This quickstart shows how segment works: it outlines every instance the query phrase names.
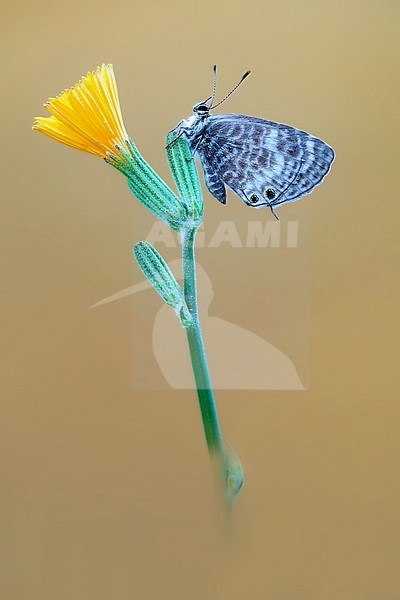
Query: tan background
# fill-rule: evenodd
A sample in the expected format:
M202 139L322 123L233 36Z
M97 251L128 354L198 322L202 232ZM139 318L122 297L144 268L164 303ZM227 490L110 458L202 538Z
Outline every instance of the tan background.
M3 4L2 11L2 292L4 390L1 397L1 597L5 600L205 600L397 600L400 596L399 419L396 346L398 318L398 140L399 6L397 2L325 1L137 2L72 1ZM150 326L161 301L150 291L91 312L88 307L102 298L141 279L131 256L131 244L147 234L153 218L132 199L122 178L93 157L69 149L30 131L33 115L43 114L41 104L101 62L114 62L127 127L144 154L164 177L168 177L163 148L163 134L208 93L212 62L219 63L221 94L251 65L255 73L225 107L228 112L244 112L300 126L331 142L338 155L330 176L310 197L281 209L280 216L308 226L309 265L296 282L289 260L279 269L284 284L275 284L272 251L203 251L202 262L214 284L213 313L273 339L277 346L300 361L305 345L296 346L297 289L309 295L308 344L308 392L220 392L217 399L224 431L245 465L246 485L234 511L232 539L227 539L219 521L195 399L191 391L134 391L131 386L132 360L142 360L141 385L152 378L162 381L149 344ZM225 209L206 196L206 219L211 228L223 218L239 223L250 218L248 211L234 196ZM272 298L273 311L264 311L264 298ZM132 306L137 317L132 341ZM244 367L251 358L242 347Z

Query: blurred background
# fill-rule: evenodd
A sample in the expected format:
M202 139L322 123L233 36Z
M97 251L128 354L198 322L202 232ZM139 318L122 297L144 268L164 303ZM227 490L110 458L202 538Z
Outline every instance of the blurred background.
M399 4L395 2L296 0L231 2L138 1L53 3L43 0L39 3L2 3L2 75L2 321L1 468L2 598L13 600L130 600L134 598L150 600L395 600L400 594L399 551L400 547L399 420L396 343L398 323L398 208ZM123 178L99 159L60 145L31 130L34 115L45 115L42 104L102 62L114 63L126 126L142 152L161 175L170 181L164 150L164 134L191 111L193 104L209 95L212 63L219 64L219 98L251 67L254 74L224 106L222 112L241 112L291 124L319 136L333 146L337 156L329 177L308 197L279 209L282 228L289 221L298 222L298 249L233 247L228 243L199 249L198 258L214 287L209 313L261 336L293 361L306 390L220 390L216 397L223 431L243 462L247 482L233 512L231 533L227 533L216 500L194 391L172 389L166 382L152 351L152 329L161 301L151 289L90 310L97 301L143 280L130 252L133 243L147 236L155 221L131 196ZM205 235L212 236L221 220L234 222L243 241L250 221L272 219L268 211L252 211L231 193L225 208L205 193ZM237 347L244 370L254 358L250 349ZM158 246L168 260L178 259L178 249Z

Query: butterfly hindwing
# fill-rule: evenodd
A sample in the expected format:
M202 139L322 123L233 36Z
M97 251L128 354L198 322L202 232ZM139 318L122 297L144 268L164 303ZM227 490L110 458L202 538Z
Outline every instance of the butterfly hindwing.
M208 161L203 153L199 153L202 166L204 174L205 183L209 191L217 200L223 204L226 204L226 190L225 186L216 169Z
M253 206L276 205L295 200L308 193L319 183L328 172L334 156L333 151L327 144L305 132L289 126L245 115L228 114L210 116L204 126L203 137L198 149L208 188L214 196L220 199L214 191L216 183L228 185L247 204Z

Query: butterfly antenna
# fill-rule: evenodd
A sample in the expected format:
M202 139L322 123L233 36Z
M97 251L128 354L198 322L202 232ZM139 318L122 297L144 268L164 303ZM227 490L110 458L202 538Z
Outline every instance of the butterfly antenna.
M244 74L240 80L228 94L214 106L211 105L210 108L215 108L219 106L233 94L233 93L241 84L250 74L252 70L247 70Z
M217 74L217 65L214 64L213 67L213 89L211 98L208 98L212 100L211 101L209 107L211 108L215 99L216 94Z

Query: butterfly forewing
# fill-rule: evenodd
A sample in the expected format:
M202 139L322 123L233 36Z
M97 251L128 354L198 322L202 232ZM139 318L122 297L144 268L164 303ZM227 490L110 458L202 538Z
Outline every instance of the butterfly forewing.
M226 199L220 186L227 185L247 204L254 206L273 206L298 199L312 190L328 172L334 157L333 151L327 144L305 132L289 126L245 115L228 114L210 116L204 126L203 135L198 151L205 174L205 178L208 189L221 203Z

